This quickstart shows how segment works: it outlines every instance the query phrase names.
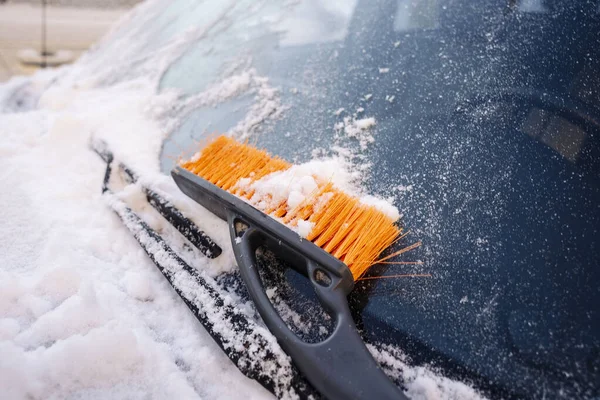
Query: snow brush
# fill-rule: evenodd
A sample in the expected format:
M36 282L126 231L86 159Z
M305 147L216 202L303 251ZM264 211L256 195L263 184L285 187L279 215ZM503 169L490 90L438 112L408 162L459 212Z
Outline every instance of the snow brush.
M176 183L185 194L216 215L228 222L235 257L251 298L265 323L282 347L313 386L324 396L331 399L402 399L406 398L396 385L389 380L368 351L356 328L346 299L355 282L402 233L393 220L374 207L362 204L359 200L333 187L331 183L322 183L300 203L292 206L285 201L273 204L272 199L261 197L252 184L271 173L287 170L292 165L283 160L226 136L219 136L207 145L189 161L183 162L171 171ZM334 329L329 337L319 343L307 343L297 336L281 318L266 294L259 275L256 253L263 245L310 280L321 304L335 321ZM290 228L308 224L310 228L306 240Z

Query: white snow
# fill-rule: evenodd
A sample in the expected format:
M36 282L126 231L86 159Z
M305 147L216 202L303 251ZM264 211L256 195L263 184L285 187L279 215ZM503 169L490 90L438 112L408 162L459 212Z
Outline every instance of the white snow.
M367 149L368 145L376 141L371 131L376 124L375 118L371 117L358 119L355 117L346 116L343 120L343 122L337 123L334 128L337 132L343 132L348 137L357 139L359 143L361 150Z
M330 182L337 188L350 192L355 191L352 175L348 172L344 162L341 158L331 158L311 161L303 164L295 165L288 169L270 174L254 182L247 178L241 178L236 187L255 192L249 202L257 208L263 211L278 207L282 202L287 202L287 211L291 210L298 206L308 197L315 194L320 186ZM314 224L307 221L297 221L297 224L288 226L297 232L302 237L307 237ZM324 195L317 199L318 204L325 201L331 197Z
M368 345L367 346L373 356L390 375L399 374L398 371L402 371L402 377L408 390L407 393L408 397L415 400L478 400L482 399L481 395L464 383L451 380L437 375L432 371L422 367L411 368L403 360L404 356L397 347L384 345L379 347Z
M257 205L262 210L279 205L282 201L287 201L290 209L299 204L308 196L317 190L318 185L331 182L340 190L353 191L352 177L344 166L343 161L339 158L330 158L310 161L299 165L294 165L288 169L270 174L252 183L243 179L238 182L238 186L247 190L256 190L250 202Z
M199 95L197 96L191 96L187 101L191 107L197 107L207 105L213 105L230 98L249 89L253 81L256 77L256 71L252 69L240 72L240 73L226 78L222 81L213 85Z
M244 93L254 93L254 101L245 117L236 124L229 133L245 140L252 135L261 124L268 120L277 118L286 109L281 105L278 89L271 86L268 78L258 75L254 68L248 68L215 83L202 92L190 96L184 100L173 99L174 102L181 103L176 106L178 111L176 119L167 126L168 130L175 129L187 113L203 106L213 106ZM154 112L158 114L159 109Z
M125 276L122 281L128 294L133 297L141 301L149 301L153 300L154 296L154 290L152 281L145 276L141 274L133 272L127 272Z
M356 186L356 177L349 170L349 166L346 160L340 156L335 158L316 159L303 164L295 165L286 170L272 173L254 182L247 178L241 178L235 186L249 192L253 190L254 194L248 202L263 211L277 208L282 202L287 202L287 211L292 210L301 204L306 199L317 192L318 188L330 182L337 188L351 195L358 196L363 204L373 206L395 221L401 217L397 208L387 200L368 195L361 194L361 188ZM314 224L300 220L288 227L294 230L302 237L307 237ZM331 197L329 194L325 194L316 199L316 210L326 204ZM373 118L366 120L358 121L355 126L369 126L375 122Z
M397 191L400 192L412 192L414 187L413 185L399 185L393 189Z
M103 88L81 88L75 83L56 84L41 94L38 110L0 115L0 183L4 189L0 191L2 225L0 230L0 391L6 399L39 398L57 399L68 398L267 398L272 396L255 382L244 377L221 351L168 285L126 229L101 198L100 191L105 165L87 148L92 135L105 139L118 156L137 170L152 176L158 172L157 156L165 133L151 115L154 106L167 103L171 97L155 95L153 83L137 80ZM223 268L203 257L196 257L194 265L209 272ZM39 87L54 77L44 72L32 78ZM221 261L230 269L234 262L225 254ZM222 237L227 235L227 230L219 230ZM155 181L167 179L161 175Z
M361 203L372 206L383 212L386 215L394 221L397 221L400 217L400 213L397 208L388 201L384 199L380 199L376 197L369 195L365 195L360 198Z
M240 121L229 133L242 139L246 139L254 133L260 124L265 122L269 118L274 119L287 109L281 105L279 97L279 89L270 86L268 78L264 77L255 77L254 82L257 87L257 91L254 102L245 118Z
M314 223L309 221L299 220L296 229L297 233L302 237L307 237L310 233L314 226Z

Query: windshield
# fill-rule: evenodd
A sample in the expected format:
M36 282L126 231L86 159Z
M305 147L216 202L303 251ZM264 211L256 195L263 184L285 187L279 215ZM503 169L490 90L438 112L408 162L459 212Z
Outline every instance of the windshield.
M352 295L356 318L370 340L398 344L416 364L431 364L444 370L446 374L470 380L490 396L567 397L597 396L600 373L600 280L598 232L600 225L599 150L600 110L599 17L597 1L511 0L381 0L200 2L176 0L159 13L145 33L142 49L160 47L176 34L185 37L180 56L162 74L159 90L186 94L176 106L184 117L175 122L163 146L162 169L167 173L181 154L195 151L194 142L214 132L230 132L290 161L303 162L315 157L335 155L347 159L370 192L392 200L403 214L403 223L424 246L401 259L423 263L374 266L372 276L427 273L432 277L419 279L383 279L360 282Z

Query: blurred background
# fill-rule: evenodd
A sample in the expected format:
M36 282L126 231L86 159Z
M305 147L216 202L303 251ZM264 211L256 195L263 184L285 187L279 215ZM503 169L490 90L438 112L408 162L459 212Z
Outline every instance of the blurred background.
M107 32L115 21L141 0L0 0L0 82L6 81L13 75L30 74L42 67L63 65L72 62Z

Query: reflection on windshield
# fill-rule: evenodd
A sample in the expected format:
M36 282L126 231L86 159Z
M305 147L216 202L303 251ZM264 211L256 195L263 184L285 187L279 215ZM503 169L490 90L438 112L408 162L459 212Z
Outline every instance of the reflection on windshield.
M547 9L544 3L544 0L520 0L520 1L518 5L520 11L525 12L538 13L542 13L547 11Z
M314 0L309 0L299 4L293 9L291 13L287 13L282 22L275 24L274 29L282 34L280 41L280 46L294 46L315 43L338 41L342 40L346 37L352 14L356 5L357 0L330 0L326 1Z
M397 0L397 6L394 21L394 31L408 31L416 29L436 29L439 25L439 13L441 5L440 5L438 0L422 0L418 1L412 0Z
M572 124L563 118L537 108L533 108L523 123L521 129L522 131L548 145L568 160L572 162L576 162L584 144L587 134L581 127Z

